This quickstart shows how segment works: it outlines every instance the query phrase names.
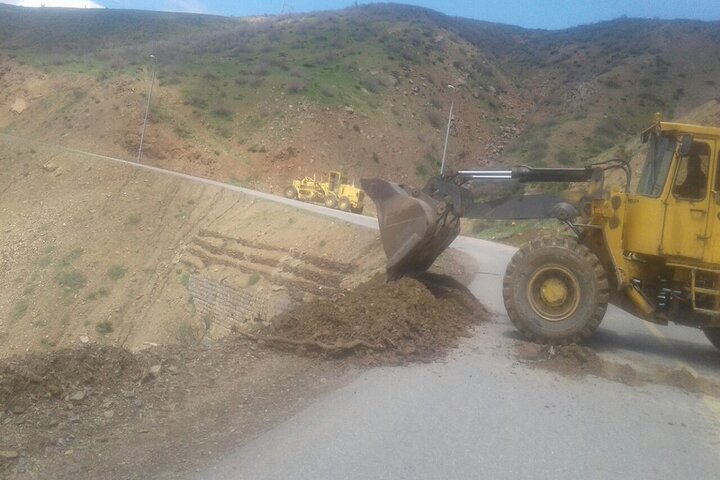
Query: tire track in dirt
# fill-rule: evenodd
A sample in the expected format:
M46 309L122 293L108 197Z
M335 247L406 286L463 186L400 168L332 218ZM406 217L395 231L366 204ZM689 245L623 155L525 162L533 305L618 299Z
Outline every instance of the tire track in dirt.
M146 284L137 285L135 288L129 287L129 292L125 299L116 309L116 313L125 318L143 318L148 307L154 303L153 290L160 286L159 290L163 291L161 285L165 285L168 281L171 268L162 268L164 262L159 261L155 270L155 279L148 292ZM161 196L153 226L153 237L159 240L152 247L152 252L147 257L157 257L160 261L165 253L163 248L158 245L172 244L175 242L165 242L161 240L163 237L172 236L174 233L167 232L165 228L161 226L165 224L171 206L175 204L181 189L180 185L173 185L165 190L165 194ZM127 324L123 323L122 328L126 332L118 334L122 339L119 346L123 346L134 330L136 323L131 321ZM131 178L135 178L139 172L135 171ZM134 310L137 315L131 315L127 313ZM123 189L129 182L129 178L123 185Z
M140 298L135 300L138 313L137 318L145 318L149 310L163 295L170 279L172 269L167 269L163 274L157 271L149 291ZM199 224L206 219L209 214L222 199L222 192L217 192L212 197L207 206L203 207L203 212L195 218L190 220L183 225L179 231L174 232L176 237L172 243L174 252L189 239L198 228ZM166 217L169 210L166 209L159 222L156 223L156 231L160 234L166 230L159 226ZM205 196L208 189L207 185L202 187L198 196L201 198ZM128 332L128 336L132 334L133 324ZM162 251L161 247L157 247L155 251ZM193 212L197 210L200 207L194 207Z

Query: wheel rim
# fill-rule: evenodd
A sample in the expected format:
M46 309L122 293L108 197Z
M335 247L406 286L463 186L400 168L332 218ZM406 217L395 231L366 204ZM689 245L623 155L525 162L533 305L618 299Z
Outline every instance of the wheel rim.
M580 286L576 276L568 269L560 265L547 265L535 271L529 281L527 292L529 304L536 314L546 320L555 322L564 320L574 314L578 307L580 299Z

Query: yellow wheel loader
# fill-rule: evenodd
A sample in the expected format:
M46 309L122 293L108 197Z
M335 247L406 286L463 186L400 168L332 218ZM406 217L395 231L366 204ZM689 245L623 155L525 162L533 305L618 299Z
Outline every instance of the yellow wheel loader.
M432 178L422 190L377 179L362 179L362 186L376 204L381 238L387 257L388 279L424 272L458 235L461 217L500 219L556 218L567 225L573 236L537 237L515 253L506 270L503 287L504 304L511 321L524 336L532 341L560 344L583 341L597 329L610 302L649 321L661 324L672 322L702 329L714 345L720 349L720 128L665 122L658 115L654 124L641 134L648 151L637 186L630 192L631 169L627 161L612 160L580 168L532 168L523 166L501 171L461 171ZM527 182L585 182L582 193L561 196L546 194L524 195L483 203L469 188L478 179ZM608 171L624 171L625 186L606 190L603 184Z
M327 182L318 181L314 178L306 177L294 180L285 190L285 197L293 199L298 199L302 201L316 203L321 203L330 208L338 208L345 211L350 211L354 213L362 213L364 207L365 193L353 184L348 184L346 179L340 172L334 171L329 171Z

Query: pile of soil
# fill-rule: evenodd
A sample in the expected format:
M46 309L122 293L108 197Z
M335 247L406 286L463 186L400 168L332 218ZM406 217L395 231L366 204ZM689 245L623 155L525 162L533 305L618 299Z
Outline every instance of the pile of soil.
M520 359L528 363L569 376L578 376L591 375L633 386L638 386L649 383L668 386L689 392L712 396L720 398L720 384L705 377L697 376L685 368L671 368L658 365L646 370L639 370L630 365L605 359L589 348L584 346L573 344L561 346L555 345L541 345L524 342L517 345L517 352Z
M91 391L99 394L105 391L114 391L128 382L134 382L142 379L143 367L138 357L122 348L88 344L72 349L65 349L45 354L35 354L14 357L0 364L0 411L7 409L19 411L38 400L55 398L67 400L81 400Z
M107 479L148 478L165 479L178 478L208 463L211 455L221 455L306 405L309 400L342 379L345 370L335 362L325 362L258 348L254 342L231 335L220 340L194 345L174 345L156 346L136 353L91 343L40 354L26 354L0 360L0 479L49 478L55 479L100 478Z
M425 274L417 278L404 278L391 282L386 282L383 275L379 275L349 292L327 299L320 299L305 304L276 318L270 326L251 338L278 348L292 350L302 355L334 357L358 354L370 363L396 363L406 361L429 361L457 345L459 338L468 335L472 326L486 318L487 314L468 289L451 277L435 274Z

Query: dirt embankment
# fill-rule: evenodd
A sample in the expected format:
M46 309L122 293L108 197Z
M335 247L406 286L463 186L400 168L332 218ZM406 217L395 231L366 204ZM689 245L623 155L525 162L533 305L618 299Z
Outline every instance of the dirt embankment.
M695 375L685 368L671 368L659 365L653 365L651 369L645 369L641 370L628 364L611 361L603 358L588 347L578 345L556 346L522 343L517 346L518 357L527 363L569 376L578 376L591 375L633 386L638 386L646 384L655 384L668 386L691 392L720 398L720 384L709 379Z

